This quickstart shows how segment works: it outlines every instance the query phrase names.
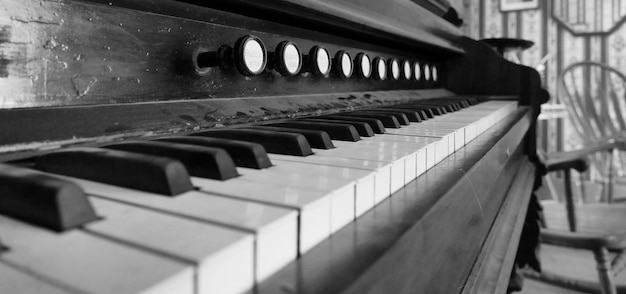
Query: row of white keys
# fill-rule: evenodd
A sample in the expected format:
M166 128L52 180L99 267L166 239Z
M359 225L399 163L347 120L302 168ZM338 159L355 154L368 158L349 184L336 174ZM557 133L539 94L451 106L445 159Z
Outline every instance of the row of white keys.
M218 226L241 233L247 233L254 237L254 247L253 260L255 281L260 282L297 257L297 210L262 204L255 202L229 198L196 191L187 192L173 197L159 195L75 178L61 177L77 184L86 191L89 195L171 215L180 218L185 218L205 225ZM167 238L176 238L178 234L177 229L170 232L162 232ZM230 259L215 255L217 261L226 261ZM241 278L241 285L249 285L245 276ZM209 268L207 272L221 271L217 268ZM241 259L250 255L239 252ZM115 225L107 228L115 231ZM246 274L247 270L242 270L242 274ZM186 261L189 257L182 256ZM194 231L188 231L192 236ZM236 268L231 272L238 272ZM156 237L159 232L154 232ZM160 223L156 221L153 225Z
M73 293L175 293L194 294L192 267L182 262L159 256L139 249L98 237L79 229L75 229L60 233L27 224L4 216L0 216L0 224L5 244L10 249L0 253L0 262L28 273L35 279L42 280L68 292ZM5 284L1 284L0 289L5 293Z

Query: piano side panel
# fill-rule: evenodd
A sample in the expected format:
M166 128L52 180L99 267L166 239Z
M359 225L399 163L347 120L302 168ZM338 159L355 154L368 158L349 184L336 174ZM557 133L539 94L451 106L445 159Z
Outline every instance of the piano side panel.
M260 287L260 293L276 293L280 289L287 289L295 293L455 293L461 291L487 236L520 163L524 160L523 149L519 147L532 119L526 108L521 110L449 157L366 214L305 255L297 262L288 266Z

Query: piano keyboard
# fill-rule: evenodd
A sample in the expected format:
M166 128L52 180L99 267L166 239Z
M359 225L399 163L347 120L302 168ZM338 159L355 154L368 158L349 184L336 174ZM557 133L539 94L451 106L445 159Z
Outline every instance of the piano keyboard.
M226 130L198 132L189 137L177 136L150 141L158 143L113 144L105 149L79 148L55 151L30 163L0 164L0 196L0 241L5 249L0 249L0 293L243 293L342 228L472 140L517 108L517 102L495 101L480 102L474 98L452 98L432 100L420 100L404 105L303 119L297 119L258 128L247 128L239 134ZM46 215L44 205L55 208L58 215ZM254 144L237 142L247 137ZM185 150L184 154L174 154L172 150ZM82 190L88 202L81 202ZM88 162L77 162L75 158L84 158ZM125 158L132 158L132 163L124 162Z

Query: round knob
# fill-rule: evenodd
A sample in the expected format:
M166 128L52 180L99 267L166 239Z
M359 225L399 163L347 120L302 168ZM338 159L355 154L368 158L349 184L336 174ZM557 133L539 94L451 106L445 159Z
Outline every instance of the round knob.
M431 70L431 75L434 82L438 81L438 71L436 66L433 66Z
M431 77L430 73L430 69L429 65L424 65L424 76L425 80L429 81Z
M374 78L377 80L384 80L386 79L387 71L387 66L384 58L378 57L377 56L374 60L373 64L374 74Z
M314 46L310 51L309 55L312 71L314 75L322 77L327 77L331 69L332 61L329 53L324 47L318 46ZM349 71L348 75L351 75L352 67L350 58L348 55L347 58L350 63L348 66L349 67Z
M261 40L254 36L249 35L239 38L235 44L234 50L235 50L234 58L236 67L243 75L250 76L258 75L264 71L267 63L267 52L265 46Z
M336 66L335 67L340 78L345 79L349 78L352 76L353 72L353 64L350 54L342 50L341 50L336 53L335 58L335 62Z
M370 59L368 55L364 53L360 53L356 55L355 61L356 71L358 76L362 78L368 78L371 76L372 70L372 65Z
M282 75L287 76L293 76L299 73L302 65L302 56L299 49L295 43L288 41L283 41L277 45L275 54L276 68Z
M421 80L421 67L419 63L420 62L415 62L414 65L414 74L415 80Z
M394 58L389 61L389 76L394 80L398 80L400 77L400 65L398 60Z
M412 73L411 62L407 60L406 59L403 63L403 73L404 77L406 80L410 80L412 76Z

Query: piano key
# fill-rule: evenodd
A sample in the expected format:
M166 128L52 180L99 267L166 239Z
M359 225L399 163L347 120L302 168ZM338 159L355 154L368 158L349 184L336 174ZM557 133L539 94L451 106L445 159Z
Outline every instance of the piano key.
M35 157L35 168L43 171L97 181L159 194L173 196L193 189L186 169L180 162L164 157L151 156L122 151L93 148L68 148Z
M330 195L331 215L330 226L331 232L335 232L350 222L355 219L355 188L357 184L356 180L344 180L323 175L315 175L291 172L289 173L274 171L263 170L261 173L254 170L241 170L242 174L241 180L263 183L267 183L295 188L299 188L323 192L327 195ZM370 187L373 189L373 179Z
M299 134L259 130L241 129L221 129L189 134L193 136L213 137L251 142L261 144L268 152L272 153L301 156L307 156L313 153L309 144L305 137Z
M218 138L183 136L169 136L167 137L157 138L156 141L162 141L187 144L210 147L222 148L229 154L234 161L236 166L260 169L272 166L272 164L263 146L256 143Z
M339 116L350 118L365 118L376 119L382 122L383 126L386 128L400 128L400 124L395 116L389 114L365 112L356 111L354 112L349 112L337 114Z
M195 283L196 294L221 293L228 293L235 294L251 290L254 284L254 235L248 232L226 228L204 222L179 217L105 199L94 197L90 198L99 214L105 217L102 221L91 223L83 227L86 232L114 241L178 260L194 267Z
M16 167L0 163L0 210L0 214L10 216L25 222L57 231L63 231L96 220L97 216L82 189L73 183L38 173L29 169Z
M368 160L334 157L318 156L314 155L306 157L299 157L274 154L270 154L270 157L274 160L279 160L299 162L314 165L335 166L366 170L374 172L374 199L383 199L390 195L391 183L391 163L387 162ZM357 208L359 205L365 206L367 204L360 198L360 202L356 204ZM360 216L358 208L355 211L355 216Z
M398 120L399 124L404 126L409 125L410 122L405 114L400 112L387 110L385 109L366 109L364 110L360 110L359 112L379 114L379 113L392 115Z
M386 107L384 108L380 108L382 109L394 112L396 112L404 114L410 122L421 122L422 120L418 110L414 110L398 108Z
M99 221L91 222L81 227L84 231L106 239L116 241L126 245L131 245L140 250L145 250L186 263L194 267L197 285L198 293L240 293L252 289L254 278L254 236L250 233L230 229L211 224L174 216L113 201L90 196L90 202L101 217ZM69 181L58 176L32 171L32 173L66 182Z
M246 129L250 129L272 131L279 132L300 134L305 137L312 148L326 149L330 149L335 148L328 133L323 131L315 130L311 130L291 128L265 125L260 125L258 126L246 127Z
M175 293L190 294L194 293L193 281L194 279L192 267L178 261L163 257L93 235L78 229L57 233L41 228L29 225L0 215L0 225L10 250L0 253L0 262L23 270L41 280L50 281L63 287L79 293Z
M284 122L269 124L269 126L274 126L290 128L303 129L317 130L326 132L333 140L350 141L357 141L361 139L357 131L354 127L350 125L333 123L317 122L286 121Z
M434 118L436 114L437 115L441 115L434 112L435 108L432 107L422 106L414 104L402 104L400 105L395 105L394 107L407 109L418 110L423 111L426 115L428 119ZM436 112L439 113L439 111Z
M374 133L370 125L364 122L352 121L341 121L341 122L336 120L313 117L311 118L306 118L298 119L299 121L310 122L317 122L338 123L352 125L357 131L360 136L363 137L370 137L374 136Z
M346 203L352 206L353 213L343 212L332 204L333 214L333 218L341 219L348 214L360 215L373 206L375 184L374 173L360 169L356 169L347 167L327 166L323 165L313 166L301 163L276 159L276 165L270 169L271 171L288 175L293 174L305 175L311 182L319 178L318 182L322 183L332 189L333 182L337 181L337 187L348 186L354 186L354 189L348 189L347 197L354 197L353 204L349 201L338 199L344 195L338 194L333 196L331 204L338 203ZM330 227L338 228L344 224L340 221L335 221L340 225ZM290 186L296 183L289 183ZM343 204L342 208L347 205ZM248 178L243 177L244 180Z
M214 224L255 234L255 255L256 273L255 278L258 283L297 257L297 210L265 205L255 202L234 199L202 192L192 191L181 194L174 198L160 197L151 193L75 178L63 177L72 181L84 189L89 195L112 200L193 220L200 222Z
M194 176L222 180L233 178L238 176L237 170L233 161L227 152L218 148L167 142L145 141L125 141L106 145L99 147L101 148L132 152L148 155L168 157L180 161L186 168L190 174Z
M346 122L363 122L368 124L372 129L375 134L381 134L385 133L385 128L383 124L380 120L374 118L358 117L353 117L334 115L324 115L326 116L315 117L330 120Z
M35 293L58 294L80 294L79 292L70 290L59 285L56 285L52 282L43 280L39 277L36 277L31 274L17 268L12 267L0 261L0 293L9 293L22 294Z
M301 255L326 238L330 236L331 232L331 195L321 191L311 190L305 189L301 187L293 187L261 182L247 181L240 179L236 179L228 181L218 181L192 177L192 181L199 189L199 191L226 197L230 197L297 210L299 215L298 218L298 238L299 242L298 251Z

